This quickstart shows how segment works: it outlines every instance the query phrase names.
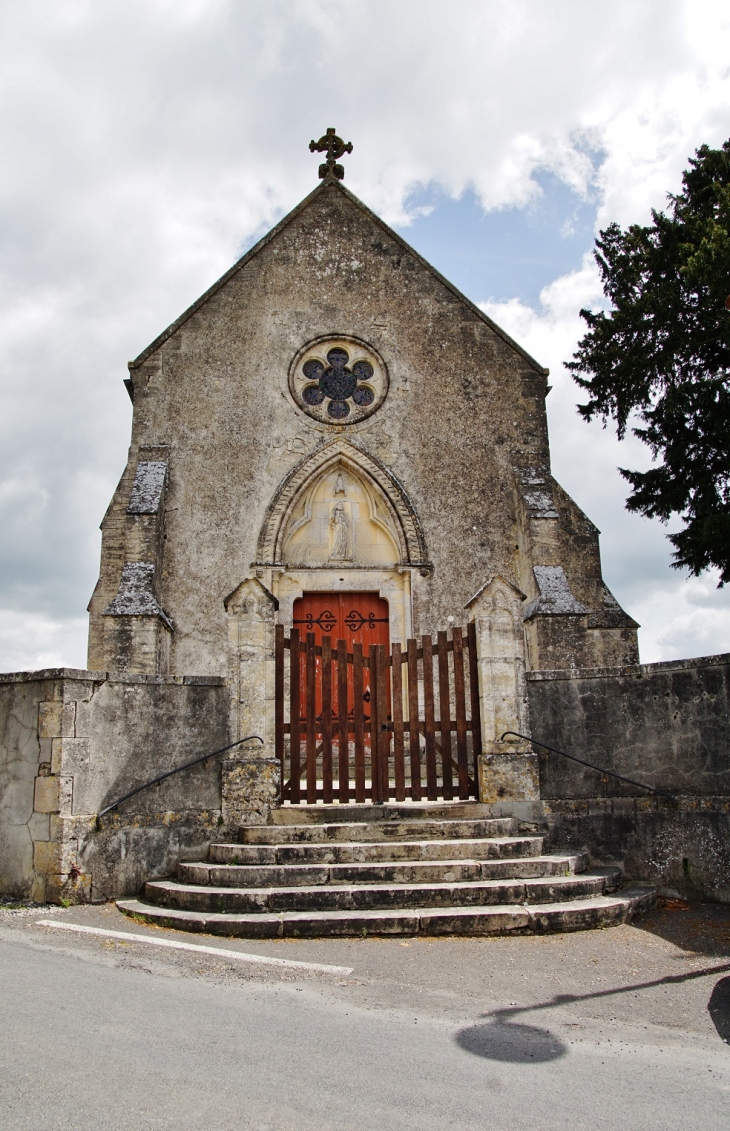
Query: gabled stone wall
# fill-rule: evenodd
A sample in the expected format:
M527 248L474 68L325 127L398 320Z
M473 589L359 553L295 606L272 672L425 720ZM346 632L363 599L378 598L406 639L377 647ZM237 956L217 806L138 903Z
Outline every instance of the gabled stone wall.
M104 520L100 578L91 605L89 668L157 674L195 672L222 676L229 670L227 596L255 578L286 608L306 589L371 589L390 599L400 634L434 633L463 618L464 605L491 577L502 576L528 603L526 669L636 662L636 625L618 606L602 583L597 529L551 478L546 412L547 372L342 185L324 182L129 366L134 415L128 466ZM320 543L294 545L293 526L329 463L381 509L381 544L369 519L358 530L367 553L320 559ZM318 399L308 406L303 366L324 364L332 346L371 377L361 385L362 403L341 401L342 416L330 417ZM541 588L539 570L559 569L574 602L570 609L556 609Z

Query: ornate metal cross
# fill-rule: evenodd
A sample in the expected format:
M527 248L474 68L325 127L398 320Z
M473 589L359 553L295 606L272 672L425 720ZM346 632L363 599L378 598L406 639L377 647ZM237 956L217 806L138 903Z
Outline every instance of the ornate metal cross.
M320 179L331 177L341 181L344 177L344 167L336 162L343 154L352 152L353 146L351 142L344 143L340 137L336 135L335 128L328 128L326 133L316 143L313 139L309 145L310 152L327 152L326 162L320 165L319 170Z

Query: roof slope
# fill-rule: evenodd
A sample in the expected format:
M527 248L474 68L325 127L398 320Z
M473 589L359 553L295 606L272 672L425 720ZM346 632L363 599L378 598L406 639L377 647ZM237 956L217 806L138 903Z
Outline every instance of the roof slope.
M380 218L373 212L353 193L340 182L329 179L322 182L227 271L128 365L130 370L136 369L162 345L239 271L286 228L321 193L331 189L343 193L345 197L412 257L487 325L541 375L547 375L550 371L542 366L499 326Z

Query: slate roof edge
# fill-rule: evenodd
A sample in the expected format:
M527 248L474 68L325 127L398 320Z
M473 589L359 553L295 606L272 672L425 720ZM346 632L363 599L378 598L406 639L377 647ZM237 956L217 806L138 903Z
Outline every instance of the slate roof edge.
M352 192L339 182L328 180L320 183L234 264L132 361L128 362L129 371L137 369L236 274L302 212L317 195L331 187L340 191L410 255L487 325L541 375L547 376L550 370L542 366L496 323L454 285Z

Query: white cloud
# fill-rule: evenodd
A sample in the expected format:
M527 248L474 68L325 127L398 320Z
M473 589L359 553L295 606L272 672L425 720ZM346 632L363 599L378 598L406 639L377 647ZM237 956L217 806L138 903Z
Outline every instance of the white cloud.
M31 671L66 666L86 667L84 660L88 625L86 617L69 617L57 620L27 612L21 613L10 610L0 610L0 652L4 661L2 670L8 672ZM82 656L81 662L71 665L68 656Z
M642 610L642 644L647 662L657 659L668 659L725 653L730 650L730 594L726 591L719 597L716 589L717 577L712 574L698 578L692 578L673 588L660 585L644 599Z
M334 124L355 144L346 182L390 222L405 220L405 200L415 185L435 183L454 195L471 185L488 208L527 204L540 190L532 174L547 167L579 192L598 186L601 219L644 220L651 205L661 206L697 144L722 142L727 131L730 8L702 0L550 0L449 0L283 0L137 0L100 4L92 0L0 0L0 381L0 499L6 535L0 558L0 607L50 624L75 624L91 592L98 563L98 524L125 460L131 411L122 384L126 364L230 264L245 242L271 224L315 185L317 160L307 150L308 139ZM538 316L512 309L536 352L556 363L571 353L570 304L584 299L586 281L567 278ZM628 571L627 593L645 569L667 580L664 534L632 526L634 548L616 569ZM624 484L606 471L587 469L579 495L590 516L612 515L624 497ZM551 404L556 460L584 459L586 426L562 427L558 381ZM84 665L80 636L48 629L68 663ZM15 652L0 649L0 669L13 665ZM603 517L605 554L614 535Z

